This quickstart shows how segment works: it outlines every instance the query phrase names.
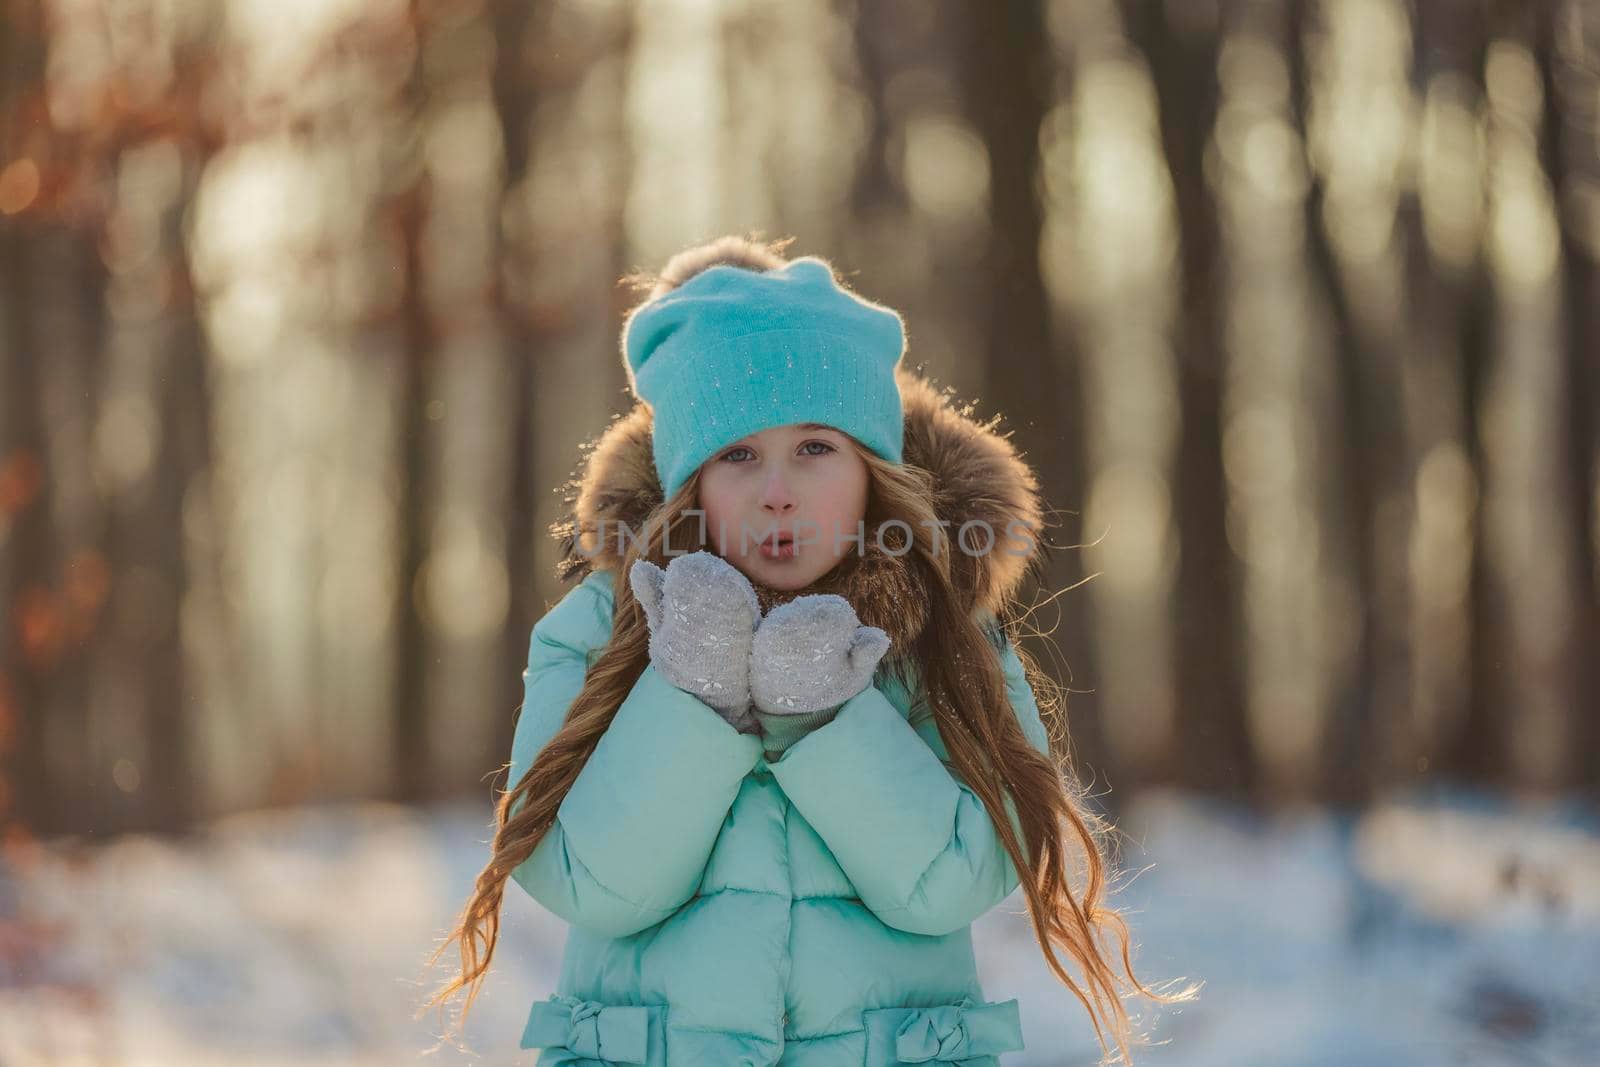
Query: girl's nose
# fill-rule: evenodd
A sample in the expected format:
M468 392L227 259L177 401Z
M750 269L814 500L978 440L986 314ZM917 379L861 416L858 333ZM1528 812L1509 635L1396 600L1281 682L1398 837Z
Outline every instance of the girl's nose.
M782 475L776 472L769 476L764 485L761 497L761 505L764 510L780 514L793 510L796 505L793 494Z

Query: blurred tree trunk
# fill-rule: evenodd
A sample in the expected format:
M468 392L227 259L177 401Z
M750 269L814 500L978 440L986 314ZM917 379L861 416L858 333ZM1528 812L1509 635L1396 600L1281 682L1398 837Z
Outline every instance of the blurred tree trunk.
M0 599L6 608L0 635L0 826L16 821L37 830L47 819L45 791L49 778L43 732L49 672L33 652L28 613L36 595L36 575L52 573L55 569L48 494L50 490L43 431L37 404L38 385L31 351L29 240L33 224L25 218L0 223L0 467L7 484L4 519L4 551L0 555ZM0 99L0 109L12 112L12 79L8 77ZM4 68L13 72L20 68L8 60ZM4 43L16 40L9 32ZM8 150L0 158L14 158Z
M1311 274L1325 291L1338 353L1333 372L1337 392L1333 404L1342 431L1334 436L1340 453L1331 463L1342 480L1340 505L1323 513L1329 539L1346 542L1360 615L1353 656L1334 681L1322 747L1318 796L1354 808L1371 796L1379 766L1380 739L1375 732L1377 722L1398 720L1406 711L1407 633L1404 614L1381 620L1382 606L1400 602L1385 590L1405 590L1404 551L1393 551L1388 557L1397 567L1386 571L1379 547L1388 531L1378 526L1377 501L1404 498L1409 484L1397 369L1405 355L1402 335L1360 315L1360 294L1346 291L1346 271L1330 241L1324 219L1325 185L1314 168L1302 211ZM1310 30L1312 0L1291 0L1286 9L1284 40L1294 127L1304 137L1309 131L1311 76L1306 54L1306 35ZM1391 240L1400 243L1402 256L1409 243L1405 218L1416 218L1408 209L1396 223ZM1358 264L1354 270L1377 270L1374 264ZM1374 707L1383 698L1399 703Z
M509 450L506 557L508 600L503 659L506 665L496 709L507 709L509 713L495 715L489 737L491 765L508 763L519 708L524 696L523 674L529 650L529 627L525 623L539 614L536 542L543 531L535 530L536 430L534 413L537 354L526 302L521 293L508 291L509 279L528 276L530 251L507 237L505 225L499 227L500 246L496 249L496 291L506 338L507 381L513 399L507 446ZM537 70L529 43L544 40L552 5L533 5L517 0L494 0L492 11L497 46L492 81L493 96L500 125L506 169L502 203L521 194L534 139L531 126L538 94Z
M46 703L53 671L37 654L33 614L43 592L39 580L58 571L50 504L52 489L34 347L32 242L39 223L27 212L0 219L0 476L7 487L0 522L0 599L6 611L0 621L0 827L19 823L35 832L48 829L54 815L46 794L51 778L44 733ZM42 89L44 58L42 13L37 3L17 3L0 9L0 171L26 157L30 132L44 121Z
M120 631L120 659L112 656L113 681L142 674L143 757L135 766L138 784L120 818L111 827L178 831L198 818L199 780L192 745L194 707L182 623L194 582L186 542L192 523L207 517L198 506L189 510L190 491L204 482L213 461L210 418L213 410L206 344L196 307L184 243L184 210L193 200L212 145L198 123L188 118L204 94L206 34L198 43L171 40L173 78L166 95L167 109L152 108L150 131L138 133L134 152L172 150L177 170L170 185L152 184L141 201L115 204L115 211L131 213L111 225L144 216L153 230L153 256L117 264L118 286L142 291L153 310L149 316L114 314L118 360L141 371L140 381L123 386L145 390L157 415L157 446L146 476L133 486L121 525L108 523L104 552L114 573L147 575L149 587L124 587L144 593L137 606L116 614L141 620L137 629ZM128 770L117 772L118 753L112 751L106 781L124 787ZM214 558L216 541L201 537ZM122 157L112 158L113 171L123 165Z
M169 37L171 79L158 99L125 105L102 127L53 127L44 109L44 63L51 47L35 9L13 8L0 43L5 52L0 169L19 159L40 170L36 195L0 227L6 283L0 297L8 366L3 393L11 404L1 453L23 495L5 588L8 620L18 631L4 642L15 704L26 718L18 737L29 822L38 832L177 830L194 818L196 795L182 614L189 585L183 520L186 489L210 463L203 344L184 265L181 210L189 201L197 174L192 104L200 97L198 56ZM121 181L141 169L174 176L171 181ZM116 412L143 412L150 418L116 420Z
M1519 90L1523 48L1536 63L1541 5L1499 5L1491 10L1489 37L1506 45L1490 87L1488 257L1495 328L1475 354L1477 382L1473 398L1483 472L1484 566L1489 587L1484 622L1489 628L1475 661L1496 666L1474 680L1475 718L1466 761L1485 784L1542 788L1570 785L1574 766L1572 718L1578 657L1592 653L1573 643L1578 616L1579 547L1571 539L1573 524L1563 514L1569 504L1554 498L1570 486L1573 437L1565 406L1574 384L1566 373L1570 361L1561 350L1565 314L1560 241L1519 247L1504 238L1512 227L1542 235L1545 220L1559 227L1559 205L1543 165L1537 177L1526 175L1527 165L1545 163L1542 115L1531 110L1539 86ZM1552 253L1547 274L1541 258L1546 248Z
M430 468L428 444L431 438L426 409L432 392L433 364L425 306L419 289L422 258L420 247L424 193L416 187L407 192L401 212L407 292L403 304L402 375L402 477L401 530L398 660L399 683L395 700L395 769L394 798L412 804L427 799L430 791L426 694L428 650L427 628L418 609L419 583L427 550L427 472Z
M48 801L35 824L38 832L74 832L111 823L116 803L108 767L96 764L103 737L95 728L98 693L91 683L97 658L109 650L108 635L76 594L101 595L106 581L116 604L133 586L116 587L118 576L93 545L91 524L106 521L93 499L73 498L46 488L38 503L38 551L19 561L25 589L13 604L26 645L24 656L39 676L27 712L42 737ZM24 255L13 260L22 300L29 303L18 361L32 364L33 390L18 399L35 407L44 487L81 486L91 484L92 419L101 397L106 275L94 240L75 226L49 217L25 221ZM129 700L119 713L138 717L137 702ZM121 620L133 631L139 628L138 618Z
M154 545L155 562L164 569L170 597L157 607L164 617L151 620L159 650L153 654L146 704L152 723L145 778L146 790L157 793L148 803L147 825L169 830L181 829L203 814L199 809L195 755L189 742L195 708L186 663L183 618L193 582L186 542L187 516L210 523L212 516L197 505L190 507L190 493L211 474L214 450L210 427L213 404L205 336L199 319L183 241L183 211L194 199L208 147L190 142L182 148L195 151L182 159L181 180L174 199L162 207L161 251L152 285L167 287L168 297L161 338L166 346L155 386L161 392L161 449L155 461L153 484L144 499L140 520ZM205 538L212 567L217 564L215 539ZM222 641L230 654L236 654L236 641ZM198 98L198 81L190 83Z
M429 487L432 482L433 431L426 409L435 392L435 339L428 316L423 239L429 200L424 171L418 168L414 182L400 194L398 204L405 283L401 306L401 476L399 581L398 680L394 710L394 799L412 804L429 799L436 784L430 770L428 747L428 631L419 605L424 593L418 586L429 547ZM409 120L421 127L428 93L425 71L427 14L414 0L411 15L417 39L416 57L407 90Z
M639 33L637 8L508 4L496 10L498 50L493 86L507 162L497 255L499 314L509 337L506 381L513 390L507 493L510 589L505 640L504 697L496 706L493 764L506 764L523 696L522 671L528 656L529 631L546 609L570 590L555 579L559 548L548 529L572 503L587 455L582 443L604 430L627 380L616 341L631 157L626 84Z
M1256 779L1242 674L1245 639L1240 602L1241 572L1227 538L1225 522L1228 494L1222 459L1222 402L1224 363L1221 322L1224 305L1217 208L1206 179L1205 154L1217 118L1219 29L1215 32L1186 32L1172 23L1172 6L1123 0L1129 36L1148 59L1158 99L1162 144L1172 177L1179 225L1183 294L1177 345L1181 426L1176 504L1181 550L1177 588L1178 751L1185 754L1178 773L1181 785L1240 799L1254 791Z
M1465 444L1479 492L1473 518L1473 556L1469 598L1471 626L1469 657L1471 676L1466 714L1444 748L1443 770L1491 786L1504 782L1507 734L1513 725L1515 706L1498 703L1496 697L1504 694L1502 679L1507 668L1504 650L1508 647L1507 607L1493 588L1491 562L1484 551L1488 532L1481 490L1486 469L1483 433L1482 385L1492 353L1493 291L1486 263L1476 273L1464 310L1461 342L1465 412Z
M982 395L985 406L1002 414L1013 442L1037 472L1046 508L1046 528L1031 534L1040 544L1073 549L1069 558L1046 556L1043 578L1049 591L1063 591L1057 602L1061 623L1052 642L1066 652L1068 672L1057 680L1069 688L1065 706L1074 759L1080 768L1096 766L1107 756L1096 702L1075 700L1074 695L1092 693L1080 668L1096 661L1088 595L1081 586L1086 570L1080 545L1087 539L1080 516L1088 494L1083 387L1071 332L1052 330L1052 306L1040 269L1041 204L1038 193L1041 124L1054 94L1055 68L1040 4L1032 0L960 6L953 39L961 50L963 93L969 118L986 146L990 171L989 197L990 235L975 274L978 330L987 347Z
M887 88L897 65L895 24L896 0L884 0L879 3L854 6L855 53L868 108L868 131L850 196L850 214L856 224L870 230L882 220L901 218L909 209L904 190L894 179L889 168L889 147L895 133L895 115L887 97Z
M190 586L182 518L187 489L206 471L210 453L208 427L210 400L206 386L205 351L189 287L182 282L180 211L193 185L186 181L172 201L161 206L160 243L149 267L121 283L146 286L152 294L167 289L166 303L154 321L117 324L113 329L126 330L124 360L140 360L143 380L122 387L146 390L157 414L157 448L145 477L129 488L127 501L114 501L105 531L103 553L115 575L140 577L138 582L123 582L112 599L113 617L139 619L135 628L107 628L109 689L138 678L140 696L134 704L143 725L143 758L134 763L138 786L112 806L106 829L181 829L195 816L196 788L189 743L191 706L180 620ZM104 754L106 788L127 782L128 768L116 771L122 755L115 751Z
M1464 603L1464 644L1460 649L1462 678L1435 680L1440 686L1421 698L1429 703L1415 710L1427 720L1415 733L1411 770L1418 778L1468 774L1492 760L1495 718L1477 693L1493 667L1487 654L1487 641L1498 640L1485 577L1481 491L1484 466L1478 435L1477 402L1484 346L1492 328L1492 290L1481 239L1467 264L1457 270L1431 257L1414 264L1411 299L1418 325L1419 347L1410 357L1426 370L1429 383L1449 385L1448 394L1433 397L1434 418L1419 428L1417 450L1459 446L1471 469L1469 531L1471 553ZM1465 5L1449 0L1426 0L1417 7L1413 23L1413 76L1425 90L1437 77L1454 74L1472 87L1474 108L1483 106L1483 70L1488 37L1483 4ZM1437 639L1439 635L1417 632L1414 642Z
M91 486L94 415L99 394L104 318L105 273L84 199L72 199L71 169L77 162L52 129L46 105L47 22L38 4L13 5L0 21L0 112L6 124L0 135L0 172L16 164L22 177L8 187L7 215L0 217L0 266L5 284L0 296L0 344L5 346L0 458L12 495L4 570L6 615L0 699L10 700L0 732L14 738L15 767L17 812L27 829L41 836L104 825L115 802L111 780L96 764L92 667L99 646L100 608L110 576L94 547L101 517L94 494L61 490Z
M1575 780L1592 788L1600 787L1600 664L1593 652L1600 648L1600 481L1600 272L1592 209L1587 242L1574 232L1585 220L1572 209L1584 191L1592 198L1600 193L1600 12L1592 5L1566 0L1544 6L1540 14L1535 51L1544 80L1543 157L1563 218L1560 247L1566 297L1565 347L1567 356L1570 475L1565 493L1566 515L1579 556L1576 616L1570 640L1575 677L1571 732L1579 755L1573 770Z

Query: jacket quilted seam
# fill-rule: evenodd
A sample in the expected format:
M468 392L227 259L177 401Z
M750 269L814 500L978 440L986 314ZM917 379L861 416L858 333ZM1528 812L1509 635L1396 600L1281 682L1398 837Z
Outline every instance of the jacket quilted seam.
M866 1032L865 1027L858 1027L853 1029L831 1033L786 1039L786 1044L799 1044L811 1042L830 1040L842 1037L858 1035ZM868 1011L876 1009L862 1009L862 1011Z
M715 889L697 893L695 899L706 899L724 893L730 892L747 893L772 896L784 899L792 899L789 895L778 891L734 886L725 886Z
M702 1033L745 1039L752 1037L748 1030L733 1030L674 1024L669 1019L665 1024L668 1029L681 1032Z

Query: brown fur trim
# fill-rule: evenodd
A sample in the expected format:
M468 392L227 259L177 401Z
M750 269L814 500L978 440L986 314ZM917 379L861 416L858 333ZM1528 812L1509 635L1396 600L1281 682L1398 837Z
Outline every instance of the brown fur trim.
M757 272L779 269L788 263L781 252L794 241L793 236L765 243L754 236L727 235L697 246L685 249L673 256L659 274L636 272L628 278L636 290L648 290L645 301L629 313L629 318L647 303L680 286L700 272L718 265L730 265Z
M953 584L970 609L997 612L1002 602L1018 590L1030 566L1042 560L1043 514L1038 478L1005 434L998 433L999 415L980 424L972 418L972 405L954 406L927 381L902 366L897 372L905 418L903 460L935 474L934 512L947 523L946 534L952 541ZM985 528L971 527L964 541L970 552L953 546L965 523L986 523L995 540L984 552ZM1007 529L1014 522L1022 525L1015 533Z
M1000 417L980 423L972 417L970 405L956 406L925 377L903 365L897 369L905 421L903 461L930 471L934 477L933 510L945 524L944 536L952 542L953 584L968 609L996 613L1041 561L1043 511L1037 477L1008 438L996 430ZM663 496L654 465L649 407L638 402L630 412L616 418L585 450L591 451L582 476L569 482L571 515L550 527L564 549L556 570L563 580L597 569L618 572L621 563L617 534L619 523L638 531ZM852 554L811 587L785 594L768 590L768 598L788 598L810 592L836 591L850 599L864 623L881 627L903 647L916 638L928 610L904 557L894 557L876 548L869 530L863 555ZM986 522L996 541L987 552L980 552L987 535L980 526L967 531L968 553L953 545L964 523ZM594 548L601 519L608 538L590 556L578 551L574 539L581 531L586 545ZM1025 528L1008 534L1012 522Z

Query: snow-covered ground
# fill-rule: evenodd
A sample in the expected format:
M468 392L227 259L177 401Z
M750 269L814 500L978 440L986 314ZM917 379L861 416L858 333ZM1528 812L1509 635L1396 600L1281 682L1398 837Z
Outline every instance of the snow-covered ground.
M1600 815L1577 804L1526 806L1476 794L1393 799L1352 820L1326 814L1260 817L1187 796L1151 793L1137 799L1120 823L1125 886L1116 894L1136 934L1136 971L1146 983L1183 977L1205 982L1197 1002L1148 1014L1158 1044L1137 1053L1135 1062L1188 1067L1315 1067L1600 1064ZM425 959L444 937L488 850L488 809L462 805L422 812L378 804L252 813L221 820L186 842L135 836L103 844L62 841L10 852L0 871L0 1067L75 1065L162 1067L533 1063L537 1053L516 1048L529 1003L553 990L565 927L510 885L493 970L466 1023L466 1052L438 1041L444 1025L437 1009L416 1017L424 1000L446 977L446 957L430 971ZM974 927L988 999L1019 998L1027 1051L1001 1057L1007 1066L1093 1064L1098 1050L1078 1001L1049 974L1018 893Z

